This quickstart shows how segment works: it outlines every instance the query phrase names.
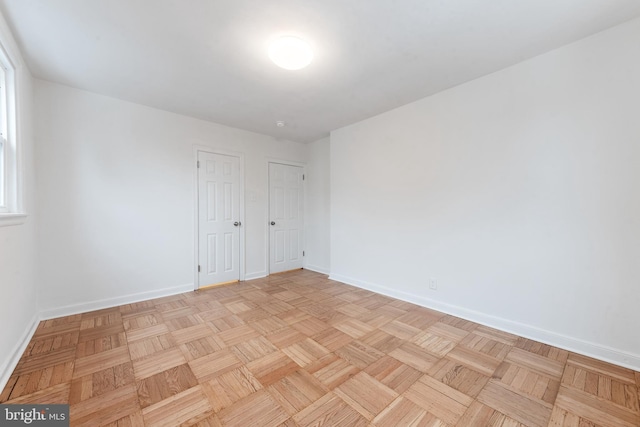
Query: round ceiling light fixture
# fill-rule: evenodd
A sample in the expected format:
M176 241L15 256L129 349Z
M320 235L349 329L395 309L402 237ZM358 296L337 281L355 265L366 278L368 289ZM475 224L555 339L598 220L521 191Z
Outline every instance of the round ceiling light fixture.
M292 36L282 36L275 39L269 44L268 53L269 58L277 65L288 70L298 70L303 68L310 64L313 58L313 52L310 45L304 40L298 37Z

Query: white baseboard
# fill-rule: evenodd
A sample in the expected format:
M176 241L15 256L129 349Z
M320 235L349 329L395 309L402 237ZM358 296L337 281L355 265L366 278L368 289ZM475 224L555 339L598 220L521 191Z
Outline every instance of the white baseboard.
M246 273L245 275L245 279L243 280L247 281L262 278L267 276L267 275L266 271L260 271L262 272Z
M0 390L3 390L16 367L21 357L35 332L40 321L40 319L37 312L36 312L30 321L29 326L25 331L14 347L8 358L0 367Z
M351 285L448 314L540 342L627 368L640 372L640 355L630 353L602 345L524 324L451 304L441 302L421 296L356 279L336 274L333 274L328 278Z
M189 283L173 287L127 295L121 297L117 297L70 305L56 308L52 308L41 310L40 317L43 320L93 311L142 301L194 291L194 283Z
M330 270L327 268L317 266L313 265L305 265L304 268L305 269L323 274L328 275L330 274Z

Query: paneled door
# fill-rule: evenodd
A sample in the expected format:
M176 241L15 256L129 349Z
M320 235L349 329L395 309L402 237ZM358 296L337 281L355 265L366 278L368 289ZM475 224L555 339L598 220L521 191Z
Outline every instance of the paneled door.
M239 157L203 152L198 152L198 282L198 288L240 280L240 233L241 221L239 209L240 203L240 180Z
M302 268L303 264L303 171L301 167L269 162L269 197L270 259L270 273L274 273Z

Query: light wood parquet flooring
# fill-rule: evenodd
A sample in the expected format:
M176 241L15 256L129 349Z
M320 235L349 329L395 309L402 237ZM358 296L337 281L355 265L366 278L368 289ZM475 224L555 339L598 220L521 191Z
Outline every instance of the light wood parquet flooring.
M328 280L324 275L302 270L257 280L41 322L1 396L0 403L70 403L71 425L82 426L368 426L560 426L587 427L640 426L639 373L397 300Z

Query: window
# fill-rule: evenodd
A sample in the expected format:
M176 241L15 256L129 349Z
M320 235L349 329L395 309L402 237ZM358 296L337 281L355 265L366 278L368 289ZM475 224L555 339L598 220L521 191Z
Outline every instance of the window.
M4 63L0 63L0 213L7 213L9 209L7 201L7 177L8 172L7 157L8 157L5 153L7 150L7 121L6 82L6 73Z
M14 64L0 40L0 226L5 225L18 224L25 215L20 212L21 207L18 191L19 187L17 137L15 78L16 73Z

